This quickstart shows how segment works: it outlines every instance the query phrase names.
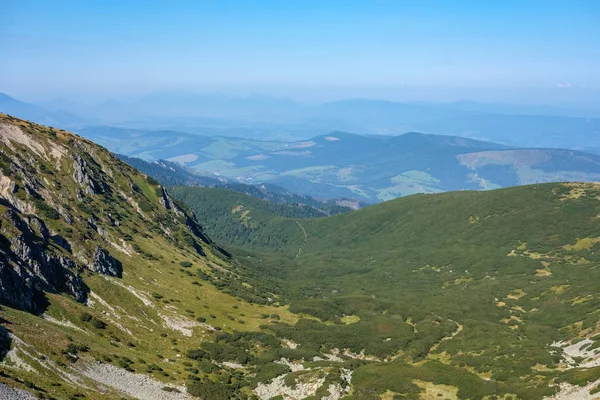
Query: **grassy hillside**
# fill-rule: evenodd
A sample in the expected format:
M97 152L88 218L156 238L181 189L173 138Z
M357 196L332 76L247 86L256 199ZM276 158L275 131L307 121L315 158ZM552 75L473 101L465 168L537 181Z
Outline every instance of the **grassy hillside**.
M278 232L296 232L274 252L266 245L261 256L238 252L258 270L269 271L299 291L290 290L291 310L314 315L335 325L303 319L294 327L275 325L273 330L306 348L331 350L347 348L384 361L359 367L353 376L353 392L356 399L383 395L387 390L397 393L418 392L422 381L432 380L441 389L458 390L458 398L473 398L510 393L519 398L539 398L553 393L561 381L585 386L589 382L600 383L598 287L600 188L597 184L543 184L486 192L458 192L434 195L416 195L326 219L292 220L278 224Z
M198 218L202 220L209 235L220 243L237 247L278 249L290 240L301 238L301 231L287 218L295 218L300 219L322 217L327 215L328 210L319 209L311 206L295 205L268 202L242 193L238 193L227 189L195 187L174 187L169 190L175 198L189 206ZM346 207L338 207L346 212Z

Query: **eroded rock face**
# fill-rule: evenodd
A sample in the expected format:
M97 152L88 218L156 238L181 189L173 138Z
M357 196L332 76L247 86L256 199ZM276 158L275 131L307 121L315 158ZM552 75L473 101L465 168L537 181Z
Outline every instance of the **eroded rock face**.
M75 271L77 270L75 263L69 258L48 248L47 243L34 229L13 210L6 210L0 220L0 301L25 310L37 311L43 308L43 292L68 293L78 301L82 302L86 300L89 290ZM47 232L36 218L31 221L37 221L36 230L42 230L42 234Z
M176 209L176 207L173 201L167 193L165 189L161 187L161 196L159 197L159 201L162 206L166 209L169 210Z
M86 161L82 159L78 154L73 159L73 167L74 171L73 174L73 178L77 185L88 195L95 195L100 193L100 189L97 184L89 175L86 170Z
M123 270L122 263L110 255L108 251L98 246L95 250L93 262L90 267L92 271L103 274L116 277L121 277Z

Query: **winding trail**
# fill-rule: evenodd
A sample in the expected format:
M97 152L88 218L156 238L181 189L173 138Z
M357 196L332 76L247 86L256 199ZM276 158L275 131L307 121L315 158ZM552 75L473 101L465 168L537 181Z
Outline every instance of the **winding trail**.
M449 340L453 338L463 330L463 325L462 325L457 322L453 320L449 319L449 320L457 325L456 329L448 336L443 337L439 342L434 344L430 349L428 355L429 355L435 351L439 346L442 342Z
M306 243L308 238L308 236L304 227L297 221L295 221L302 231L304 236L304 243ZM298 251L295 257L296 258L298 258L301 252L302 248L302 247L303 246L299 247Z

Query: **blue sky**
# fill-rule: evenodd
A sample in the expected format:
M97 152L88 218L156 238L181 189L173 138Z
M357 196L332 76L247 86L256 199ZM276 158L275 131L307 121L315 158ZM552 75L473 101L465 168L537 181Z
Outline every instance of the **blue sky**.
M418 100L446 100L472 98L495 100L521 98L527 101L546 100L550 96L566 101L595 99L600 89L600 0L526 1L426 1L197 1L49 1L7 0L0 3L0 47L4 50L0 68L0 91L29 98L88 93L126 94L164 90L192 90L257 91L294 96L338 96L393 97Z

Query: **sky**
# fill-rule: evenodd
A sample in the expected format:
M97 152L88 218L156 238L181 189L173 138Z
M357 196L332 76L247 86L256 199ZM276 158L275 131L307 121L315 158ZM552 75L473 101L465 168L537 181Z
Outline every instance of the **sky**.
M600 1L595 0L411 1L294 0L286 1L217 1L3 0L0 4L0 91L29 100L66 96L113 96L169 90L249 92L253 91L306 99L345 97L375 97L399 100L439 101L466 100L545 102L583 102L600 100Z

